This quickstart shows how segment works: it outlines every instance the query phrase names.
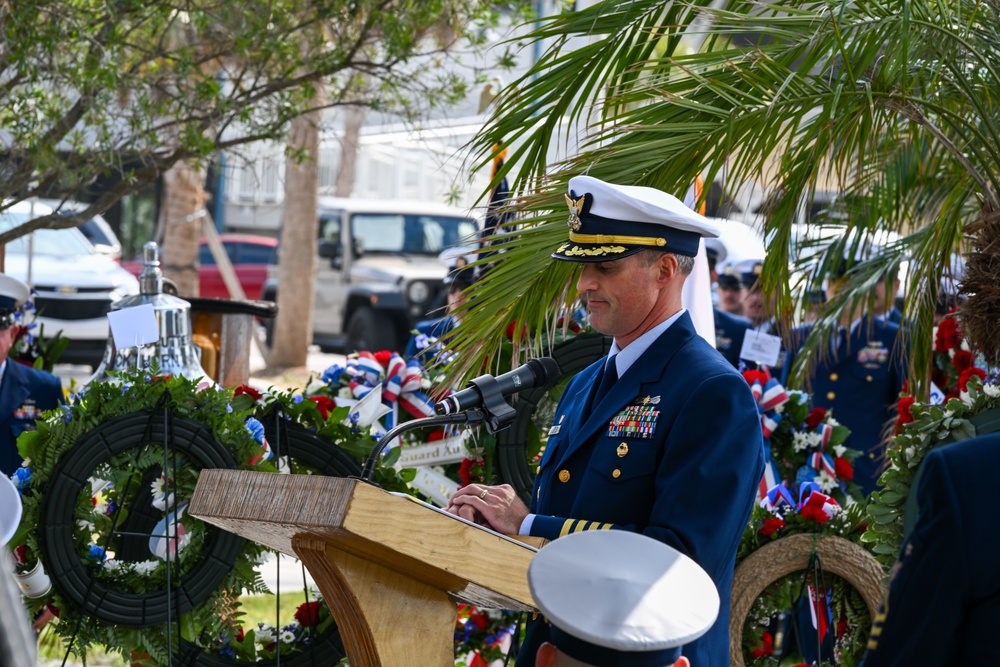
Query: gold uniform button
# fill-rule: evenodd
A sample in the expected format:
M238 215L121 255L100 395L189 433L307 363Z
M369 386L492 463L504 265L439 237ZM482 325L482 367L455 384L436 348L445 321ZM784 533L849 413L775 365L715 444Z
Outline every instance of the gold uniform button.
M622 458L627 455L629 450L627 444L623 442L617 448L617 453L618 457Z
M618 479L616 478L620 477L621 473L620 469L614 469L612 473L612 477Z
M869 453L869 457L870 459L874 459L875 457L874 453Z
M536 475L540 473L540 466L537 466L536 469Z
M836 373L831 373L829 378L830 380L835 382L839 379L839 375Z
M837 397L836 396L835 392L831 392L833 391L827 393L826 398L829 400L833 400Z
M867 375L866 378L867 382L871 382L873 381L873 377L871 375Z
M564 483L568 482L570 479L570 471L564 469L559 472L558 476L560 481Z

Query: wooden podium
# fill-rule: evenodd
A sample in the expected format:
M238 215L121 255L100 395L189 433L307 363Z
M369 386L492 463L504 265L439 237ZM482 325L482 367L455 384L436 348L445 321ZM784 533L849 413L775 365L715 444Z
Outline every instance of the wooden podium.
M444 667L454 665L454 634L458 602L490 608L535 611L525 573L536 548L471 524L403 497L393 495L360 480L310 475L290 475L219 469L202 470L187 512L208 523L301 559L320 589L336 621L352 667Z

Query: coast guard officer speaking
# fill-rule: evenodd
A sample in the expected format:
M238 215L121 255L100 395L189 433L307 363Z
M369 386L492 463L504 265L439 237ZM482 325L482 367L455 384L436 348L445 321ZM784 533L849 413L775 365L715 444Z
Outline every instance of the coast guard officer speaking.
M710 223L676 198L653 188L615 185L582 175L569 182L569 239L553 252L554 259L583 263L577 287L587 298L591 327L615 338L610 355L577 374L568 384L558 405L532 491L530 512L510 486L467 485L454 494L447 509L466 518L486 523L499 532L555 539L579 531L611 529L639 532L672 546L698 563L711 576L722 602L716 622L705 635L682 649L696 667L729 666L729 604L736 549L750 513L763 466L760 420L749 387L737 371L695 331L690 316L681 306L682 287L703 238L719 235ZM541 616L530 622L517 666L532 665L539 646L549 638L550 628Z

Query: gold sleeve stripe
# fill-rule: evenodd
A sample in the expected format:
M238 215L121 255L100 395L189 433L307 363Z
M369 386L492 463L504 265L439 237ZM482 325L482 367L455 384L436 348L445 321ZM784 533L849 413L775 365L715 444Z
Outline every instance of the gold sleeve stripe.
M608 523L606 523L601 525L601 530L609 530L613 528L614 524Z
M598 244L618 244L633 245L656 246L661 247L667 245L667 240L663 238L655 238L639 236L594 234L581 234L570 231L569 236L570 241L575 243Z
M596 522L584 521L580 521L574 530L573 533L586 531L591 529L591 525Z
M570 533L572 527L576 522L576 520L570 519L565 521L559 534L559 537L563 537Z

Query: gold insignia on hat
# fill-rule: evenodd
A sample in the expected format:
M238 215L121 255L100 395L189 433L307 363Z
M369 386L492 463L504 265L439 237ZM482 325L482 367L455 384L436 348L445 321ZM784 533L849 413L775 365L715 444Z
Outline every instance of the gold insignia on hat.
M566 193L565 197L570 213L567 222L567 224L572 231L579 231L581 225L580 214L582 213L585 201L585 195L575 200Z

